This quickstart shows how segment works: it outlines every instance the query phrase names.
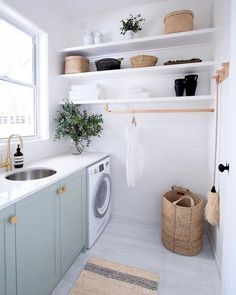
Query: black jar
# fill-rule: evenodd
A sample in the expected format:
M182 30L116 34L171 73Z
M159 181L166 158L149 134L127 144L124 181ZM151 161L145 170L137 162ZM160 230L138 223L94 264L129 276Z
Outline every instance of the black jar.
M176 79L175 82L175 87L174 85L176 95L177 97L182 96L184 95L185 85L185 79Z
M186 96L195 96L195 94L197 86L198 75L186 75L185 78L185 84L186 92Z

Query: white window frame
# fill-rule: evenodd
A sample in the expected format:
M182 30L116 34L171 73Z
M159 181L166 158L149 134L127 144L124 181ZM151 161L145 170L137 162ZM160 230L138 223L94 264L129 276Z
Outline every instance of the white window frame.
M34 59L33 63L34 73L35 76L32 84L36 85L35 86L35 95L34 99L35 103L35 136L24 136L24 141L47 140L49 139L49 112L48 91L48 87L47 83L48 79L48 37L46 33L28 20L23 16L0 0L0 17L21 30L26 33L32 36L34 41L35 48L34 49ZM12 82L16 84L28 86L30 85L27 83L16 81L9 78L0 77L1 80L6 81ZM0 144L5 143L6 139L0 137Z

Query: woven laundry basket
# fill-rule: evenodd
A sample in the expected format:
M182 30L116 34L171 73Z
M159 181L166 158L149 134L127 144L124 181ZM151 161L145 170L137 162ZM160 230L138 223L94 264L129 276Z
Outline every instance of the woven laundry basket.
M155 66L158 61L158 58L154 56L148 55L138 55L130 58L131 65L133 68L146 67Z
M166 248L173 252L183 255L191 256L196 255L201 252L202 246L202 242L204 219L203 220L204 212L204 207L203 200L199 197L188 190L184 189L180 187L173 186L171 191L164 194L162 200L162 241Z
M88 72L89 70L89 60L86 58L82 56L67 56L69 57L65 57L65 74L71 74L75 73Z
M193 21L194 15L192 11L188 10L182 10L178 11L175 11L170 13L166 15L164 19L165 27L165 34L181 32L189 31L193 30Z

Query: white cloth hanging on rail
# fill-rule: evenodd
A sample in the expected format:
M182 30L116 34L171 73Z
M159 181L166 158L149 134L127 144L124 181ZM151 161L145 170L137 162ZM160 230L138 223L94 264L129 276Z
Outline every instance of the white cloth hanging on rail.
M125 137L127 142L127 147L126 168L126 173L127 183L129 187L134 187L137 181L142 174L142 168L143 164L141 152L142 152L142 148L139 137L139 133L138 128L135 124L131 124L125 133Z

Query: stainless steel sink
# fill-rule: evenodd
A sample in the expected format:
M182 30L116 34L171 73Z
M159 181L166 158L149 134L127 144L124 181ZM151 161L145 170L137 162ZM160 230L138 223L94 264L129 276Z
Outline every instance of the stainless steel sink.
M44 168L31 168L33 169L29 169L17 172L12 173L6 176L5 178L9 180L16 181L23 181L39 179L48 177L55 174L56 172L55 170Z

